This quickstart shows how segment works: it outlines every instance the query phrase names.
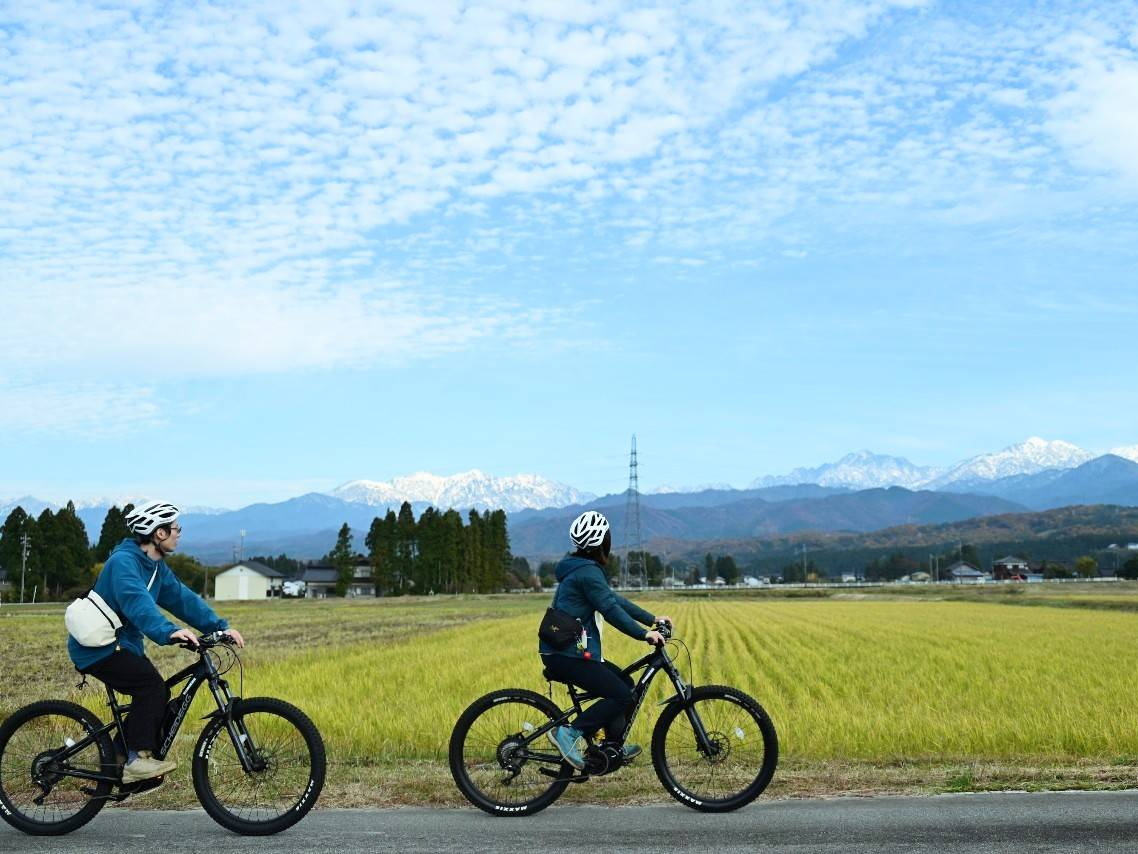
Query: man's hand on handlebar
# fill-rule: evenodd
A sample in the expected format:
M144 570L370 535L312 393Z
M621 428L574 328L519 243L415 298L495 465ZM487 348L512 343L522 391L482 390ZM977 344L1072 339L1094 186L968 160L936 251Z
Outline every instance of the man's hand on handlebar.
M191 648L198 648L198 637L192 630L182 628L170 634L169 639L171 643L181 644Z
M245 643L241 634L235 629L226 629L222 634L232 639L233 643L239 648L244 648Z

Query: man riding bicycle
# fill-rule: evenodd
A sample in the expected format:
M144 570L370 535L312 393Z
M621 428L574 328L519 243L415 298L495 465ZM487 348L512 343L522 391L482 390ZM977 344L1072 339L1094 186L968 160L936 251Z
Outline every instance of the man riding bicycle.
M559 650L543 640L539 641L539 651L547 672L556 679L579 686L601 698L578 716L571 726L559 726L549 731L549 737L567 762L580 771L586 762L578 745L579 739L603 727L609 739L618 740L624 730L627 710L632 700L633 681L614 664L603 659L600 627L605 621L631 637L654 644L664 643L663 635L653 629L646 630L637 623L651 626L658 621L672 623L667 616L656 617L612 591L602 568L607 564L611 550L611 531L607 519L598 511L585 511L572 524L569 532L574 551L559 562L554 575L559 583L551 606L578 620L583 629L581 641ZM624 744L624 760L630 760L642 751L638 744Z
M122 775L123 784L160 777L176 768L176 762L154 758L160 726L170 694L161 675L145 655L143 634L157 644L198 643L195 633L174 624L159 611L159 605L203 633L223 631L240 647L244 647L243 637L175 576L163 558L175 551L181 531L178 509L169 503L155 501L133 510L124 521L135 537L124 539L113 551L92 588L119 617L123 626L116 641L101 647L82 646L73 636L68 639L69 655L79 673L93 675L114 690L131 696L131 710L125 722L127 756Z

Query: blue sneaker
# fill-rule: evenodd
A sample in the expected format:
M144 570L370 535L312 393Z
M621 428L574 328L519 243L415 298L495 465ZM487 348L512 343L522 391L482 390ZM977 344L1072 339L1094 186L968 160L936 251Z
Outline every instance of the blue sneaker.
M585 764L584 758L577 745L578 740L582 737L582 733L570 726L558 726L547 733L548 738L559 751L565 760L577 770L583 769Z
M629 743L624 745L622 749L624 762L628 762L638 756L642 753L642 749L640 745L632 743Z

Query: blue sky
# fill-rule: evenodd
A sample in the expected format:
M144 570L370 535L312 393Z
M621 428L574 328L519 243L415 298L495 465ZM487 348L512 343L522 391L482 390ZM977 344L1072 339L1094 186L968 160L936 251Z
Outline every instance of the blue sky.
M31 493L50 500L134 493L226 507L419 471L533 472L599 494L624 488L630 434L639 435L642 486L749 481L865 448L940 465L1040 434L1099 450L1138 442L1138 342L1138 6L1113 3L730 2L274 3L38 3L0 6L0 498Z

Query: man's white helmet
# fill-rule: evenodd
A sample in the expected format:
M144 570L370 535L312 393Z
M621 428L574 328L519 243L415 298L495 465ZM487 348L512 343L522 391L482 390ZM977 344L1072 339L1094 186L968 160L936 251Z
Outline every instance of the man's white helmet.
M601 546L610 527L606 517L597 511L586 511L576 518L570 528L570 538L575 548L579 550Z
M151 534L160 526L173 523L178 517L180 512L176 506L166 502L154 501L132 510L125 519L126 524L130 531L137 535L144 536Z

